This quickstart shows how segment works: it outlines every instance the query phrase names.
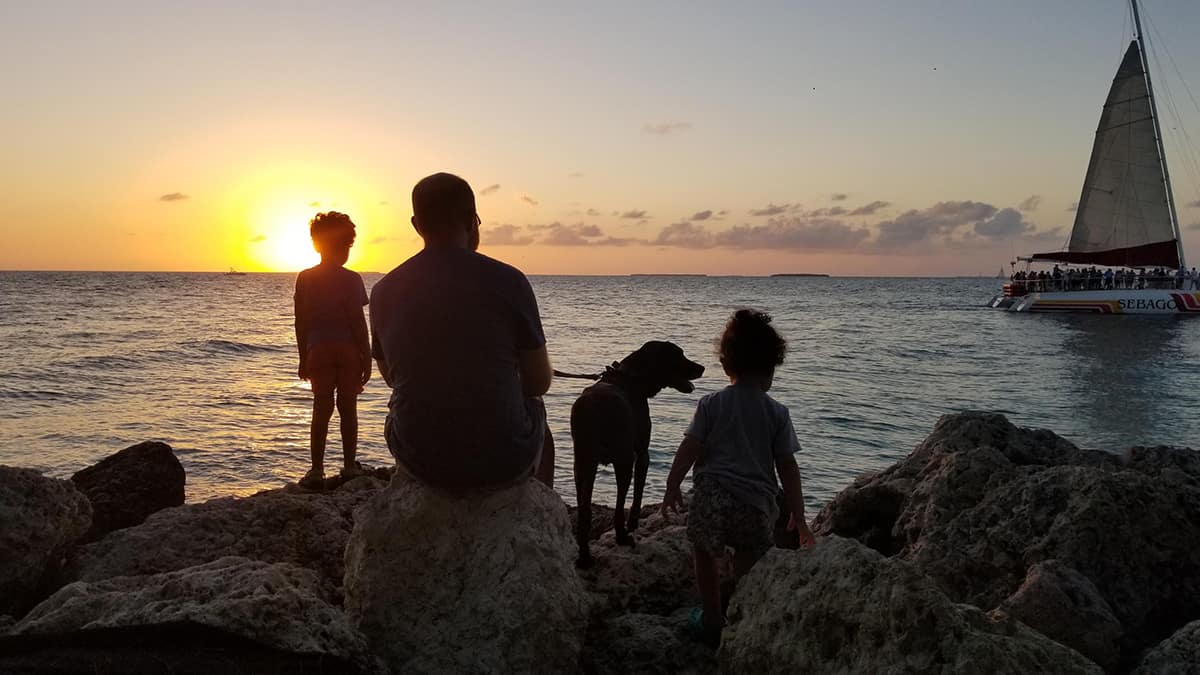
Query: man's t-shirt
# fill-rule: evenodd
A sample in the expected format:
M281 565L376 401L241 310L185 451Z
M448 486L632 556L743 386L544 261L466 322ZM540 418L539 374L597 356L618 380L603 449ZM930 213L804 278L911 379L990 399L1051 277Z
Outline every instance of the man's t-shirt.
M433 249L420 252L388 274L373 287L370 301L373 353L385 361L390 372L383 374L393 385L386 431L389 448L398 461L419 479L436 486L456 488L480 487L508 482L528 472L541 449L546 414L540 400L523 396L518 370L518 352L542 347L546 342L534 293L526 277L513 267L467 249Z
M770 397L759 386L742 384L729 386L701 398L692 421L685 433L702 444L703 449L694 474L710 476L742 502L755 507L773 517L777 512L776 499L779 489L776 477L775 460L799 452L800 448L787 408Z
M362 308L368 301L363 279L359 274L340 266L328 265L318 265L300 272L296 281L294 298L297 315L303 314L307 319L308 325L306 338L308 348L323 343L346 342L354 344L353 325L361 316Z

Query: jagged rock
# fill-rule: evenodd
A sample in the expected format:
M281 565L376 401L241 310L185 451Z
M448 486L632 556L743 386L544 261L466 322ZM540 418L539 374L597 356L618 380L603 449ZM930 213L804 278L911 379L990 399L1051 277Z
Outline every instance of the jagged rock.
M356 670L369 671L376 667L363 636L351 627L342 612L332 605L316 572L283 563L270 563L228 556L203 565L157 575L108 579L92 583L78 582L66 586L38 606L10 631L15 636L49 635L60 636L105 629L124 629L125 638L141 629L153 632L164 626L197 625L239 636L284 653L326 657L331 665L352 665Z
M1120 655L1118 641L1122 634L1122 626L1113 614L1112 609L1089 579L1070 567L1052 559L1032 565L1021 587L1000 606L1003 611L1045 635L1078 651L1110 672L1116 669Z
M453 495L429 488L400 473L386 489L358 511L357 521L346 552L345 605L352 622L365 634L393 672L575 672L588 620L589 601L574 568L575 550L565 506L557 495L537 481L530 480L504 490Z
M583 672L596 675L622 675L626 673L677 675L695 675L714 674L719 671L715 651L688 635L687 625L690 608L683 608L667 616L637 613L623 614L594 622L589 628L583 656Z
M49 478L34 470L0 466L0 613L10 613L19 616L50 591L68 552L90 527L92 510L87 498L68 481Z
M682 517L675 517L674 524L660 518L650 518L646 528L635 532L636 546L630 547L617 545L614 532L605 533L592 547L595 562L591 568L579 572L589 591L604 598L603 610L607 612L628 611L666 615L683 606L695 606L699 601L692 564L692 550L686 536L686 527Z
M971 675L975 674L1078 673L1101 674L1101 669L1078 653L999 613L986 614L974 607L955 604L909 562L884 556L853 540L827 536L812 549L799 551L772 550L741 581L730 605L729 620L719 653L723 667L730 672L905 673Z
M382 483L372 477L360 477L329 493L305 493L294 487L264 492L245 498L228 497L166 509L151 515L143 524L117 531L81 549L73 566L73 579L95 581L118 576L154 574L191 567L227 556L238 556L269 562L285 562L316 570L330 587L340 587L343 574L343 556L353 523L353 510L376 494Z
M93 541L112 531L142 523L149 515L161 509L184 504L185 471L169 445L159 442L143 442L120 451L73 475L70 480L88 497L93 509L92 525L84 539Z
M1200 530L1200 484L1192 478L1197 460L1193 451L1161 448L1135 449L1125 457L1078 448L1049 432L1016 428L1001 415L970 413L942 417L933 434L908 457L885 471L858 480L823 509L814 523L817 533L852 536L886 554L897 555L920 566L953 600L991 609L1014 593L1034 564L1053 558L1079 572L1094 585L1125 631L1120 643L1122 664L1131 664L1146 647L1152 646L1200 614Z
M1170 637L1149 651L1131 675L1200 675L1200 619L1186 625Z
M611 507L592 503L591 511L591 521L589 529L589 539L594 542L603 534L612 530L614 526L613 519L615 510ZM574 506L568 506L568 514L574 534L578 525L578 508Z

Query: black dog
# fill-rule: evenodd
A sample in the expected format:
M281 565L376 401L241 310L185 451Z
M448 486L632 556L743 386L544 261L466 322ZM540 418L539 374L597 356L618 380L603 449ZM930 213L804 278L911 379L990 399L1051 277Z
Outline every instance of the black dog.
M651 341L647 343L621 361L608 368L597 383L585 389L571 408L571 433L574 444L574 475L577 493L577 539L579 546L578 567L588 567L592 561L589 546L592 494L596 474L599 464L613 464L618 490L614 524L617 544L634 545L631 533L637 527L649 461L650 421L648 400L667 386L688 394L695 389L690 381L703 375L704 367L686 358L681 348L670 342ZM631 478L634 478L634 494L627 527L624 515L624 505Z

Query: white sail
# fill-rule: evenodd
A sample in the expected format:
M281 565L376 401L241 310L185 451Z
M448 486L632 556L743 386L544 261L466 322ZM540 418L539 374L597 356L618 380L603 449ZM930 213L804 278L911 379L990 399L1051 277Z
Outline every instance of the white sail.
M1149 87L1144 71L1139 44L1135 39L1130 45L1118 70L1103 108L1067 252L1038 254L1034 257L1086 264L1143 266L1158 265L1174 267L1180 263L1164 170L1160 157Z

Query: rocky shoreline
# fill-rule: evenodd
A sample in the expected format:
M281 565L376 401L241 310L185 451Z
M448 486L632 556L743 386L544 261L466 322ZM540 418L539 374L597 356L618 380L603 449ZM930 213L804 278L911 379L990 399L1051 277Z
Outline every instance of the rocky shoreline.
M184 470L167 445L135 445L64 481L8 466L0 472L0 672L178 673L391 672L713 673L717 672L908 673L1200 673L1200 453L1187 449L1141 446L1118 454L1079 448L1052 433L1018 428L998 414L965 413L943 417L928 438L896 465L855 480L813 519L820 543L810 551L775 549L740 582L729 607L729 624L718 652L688 637L687 612L697 604L683 514L665 519L649 506L632 548L617 546L611 532L594 531L594 568L576 571L569 510L557 495L534 482L497 492L450 498L382 470L314 493L293 487L184 505ZM599 524L612 513L596 505Z

